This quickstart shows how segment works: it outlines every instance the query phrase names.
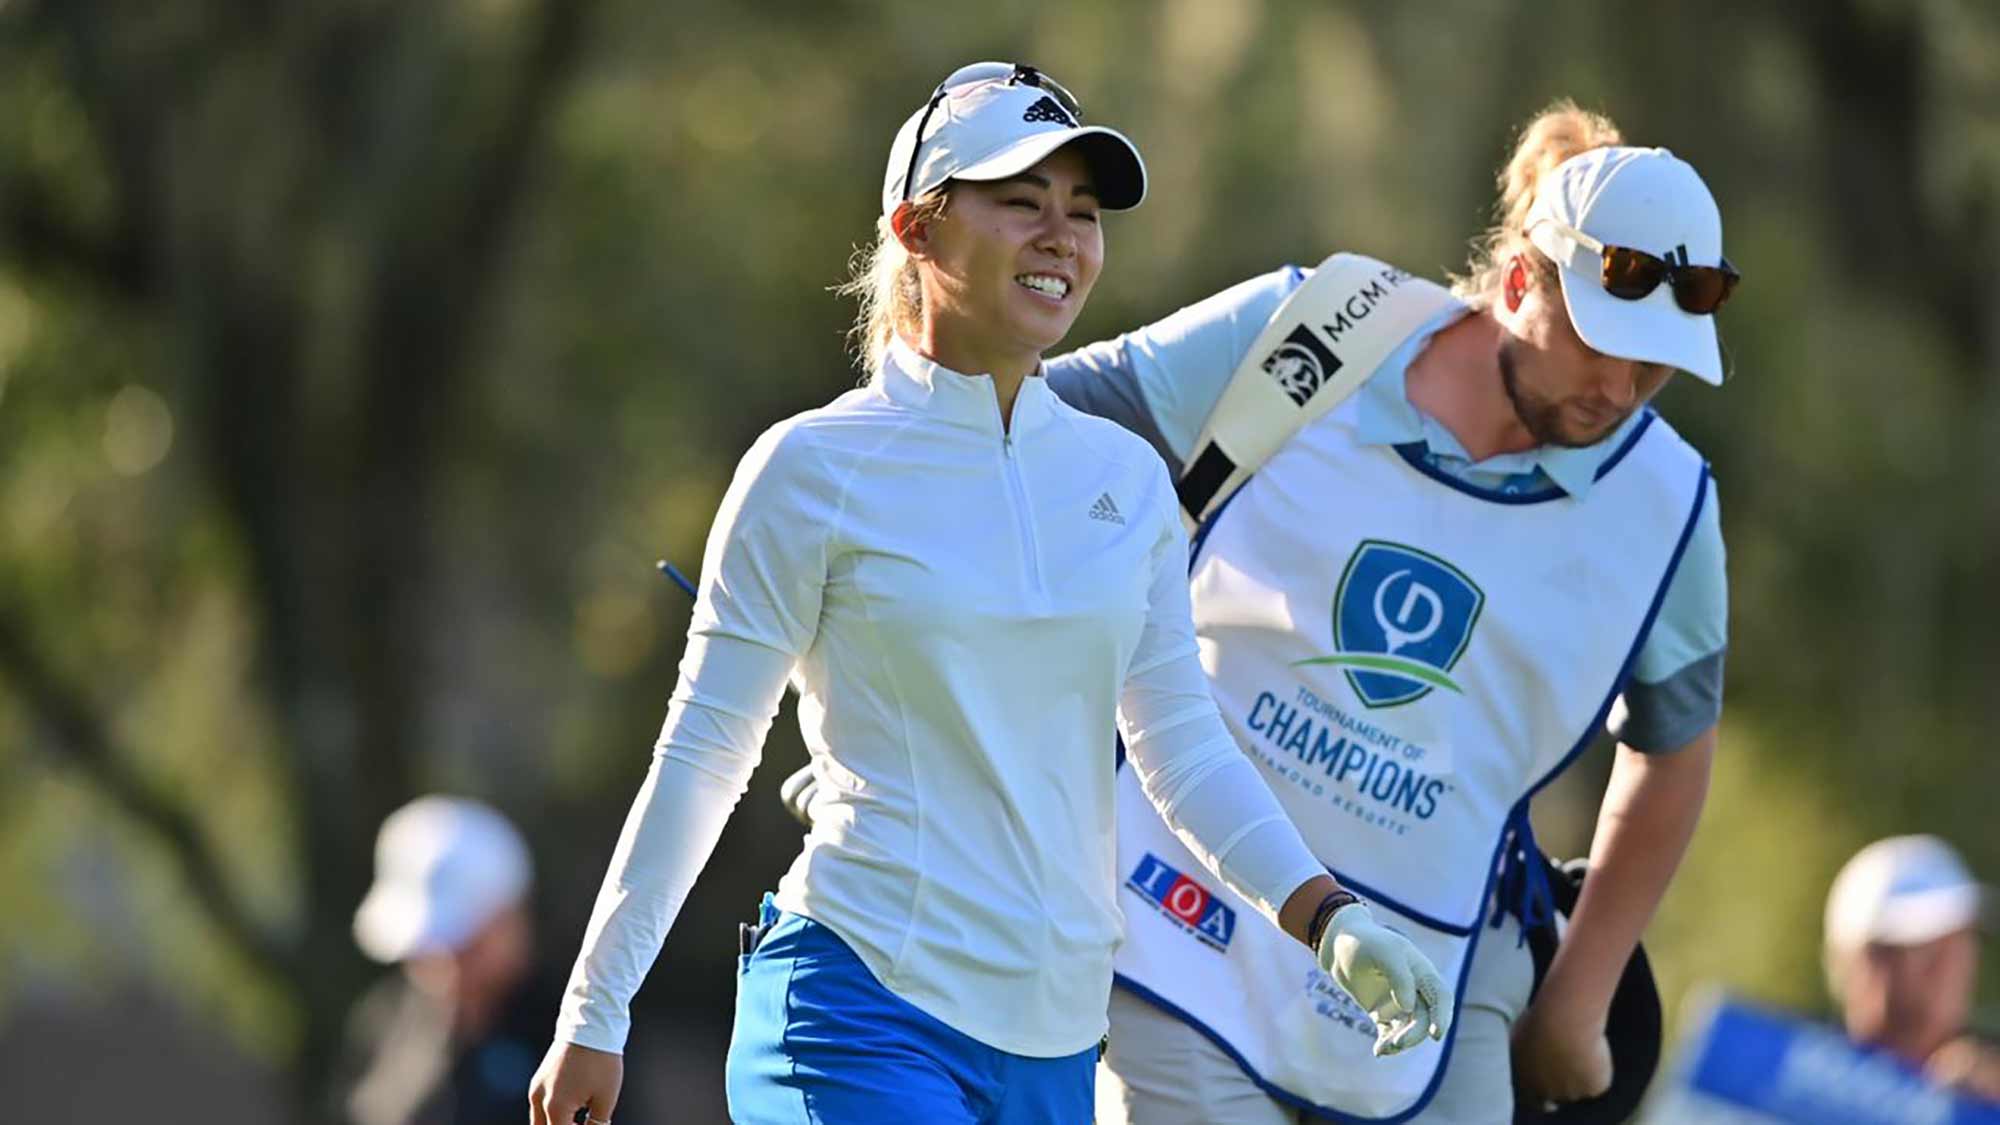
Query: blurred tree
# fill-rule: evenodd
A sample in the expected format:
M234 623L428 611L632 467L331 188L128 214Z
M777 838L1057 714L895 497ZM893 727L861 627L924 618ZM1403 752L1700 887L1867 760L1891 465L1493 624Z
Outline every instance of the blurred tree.
M1044 64L1146 150L1154 187L1145 209L1108 222L1109 260L1074 342L1104 337L1258 272L1350 247L1438 276L1483 222L1509 129L1559 94L1608 110L1636 143L1664 143L1702 167L1722 203L1732 257L1749 278L1721 323L1737 376L1724 389L1670 387L1662 407L1718 468L1734 595L1729 713L1711 813L1651 939L1669 991L1712 977L1776 1002L1816 1003L1819 896L1837 864L1867 837L1928 828L1954 837L1981 871L2000 871L1988 733L2000 719L2000 472L2000 292L1983 275L2000 248L2000 12L1973 0L1399 5L1181 0L939 8L910 0L724 5L672 0L314 0L278 5L235 0L0 0L0 894L0 998L22 992L21 964L72 963L71 985L133 975L195 995L202 1015L296 1072L312 1106L341 1012L364 972L347 936L378 818L419 788L448 787L495 797L534 836L550 915L550 968L566 965L668 691L688 608L649 569L659 553L691 562L732 463L760 429L853 383L837 337L848 311L824 291L873 224L888 136L943 72L973 57ZM633 1048L686 1047L687 1073L718 1091L736 917L796 851L796 836L760 788L737 814L641 1002ZM1574 826L1597 799L1588 768L1543 811ZM765 778L798 759L797 736L778 723Z
M30 121L26 149L10 148L0 191L0 220L16 277L143 326L163 354L110 376L170 392L190 454L198 527L225 538L256 640L250 704L268 710L271 755L286 837L266 841L300 882L290 919L253 908L222 856L200 780L157 778L117 720L116 688L145 675L100 651L85 587L39 571L76 562L60 553L16 560L0 585L0 674L58 751L172 857L218 935L288 1004L306 1099L312 1101L362 975L346 923L366 882L374 826L425 779L426 697L437 679L422 609L439 585L439 490L473 381L474 343L544 143L547 120L574 73L592 5L579 0L418 6L381 2L151 4L65 0L14 4L0 12L0 64L55 121ZM147 391L137 421L108 424L143 431L162 400ZM166 529L168 554L187 547Z

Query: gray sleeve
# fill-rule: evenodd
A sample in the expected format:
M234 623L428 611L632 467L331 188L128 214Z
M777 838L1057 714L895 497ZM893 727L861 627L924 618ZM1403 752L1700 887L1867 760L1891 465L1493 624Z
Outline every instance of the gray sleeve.
M1712 478L1684 555L1665 592L1660 611L1639 653L1631 681L1606 724L1609 732L1623 743L1645 753L1669 752L1684 747L1721 719L1728 608L1726 554L1721 532L1717 486Z
M1632 679L1609 718L1606 728L1618 741L1644 753L1666 753L1683 748L1718 722L1721 716L1726 648L1697 659L1655 684Z
M1098 342L1046 362L1044 373L1051 389L1066 403L1077 409L1115 422L1148 441L1166 462L1171 478L1178 479L1182 467L1154 420L1126 346L1126 336Z
M1048 361L1045 371L1058 395L1080 409L1117 421L1146 439L1162 454L1176 478L1208 415L1246 353L1278 307L1311 273L1288 265L1240 283L1112 340Z

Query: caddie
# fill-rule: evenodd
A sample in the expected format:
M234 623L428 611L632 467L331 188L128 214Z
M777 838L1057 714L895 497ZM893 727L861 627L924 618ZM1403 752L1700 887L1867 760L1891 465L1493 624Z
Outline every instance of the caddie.
M1096 1096L1099 1123L1259 1125L1310 1119L1491 1123L1595 1097L1613 1082L1605 1019L1620 978L1684 853L1703 804L1720 714L1726 633L1724 557L1715 491L1703 458L1648 406L1678 370L1715 385L1724 376L1714 315L1735 287L1716 204L1697 171L1665 149L1629 147L1611 121L1560 102L1529 122L1501 175L1496 220L1452 290L1359 255L1335 254L1315 271L1286 267L1233 287L1144 328L1045 363L1049 385L1068 402L1146 435L1176 472L1184 508L1198 523L1189 578L1202 660L1227 725L1323 863L1430 957L1460 998L1450 1036L1388 1058L1370 1058L1375 1029L1303 951L1248 920L1253 907L1207 878L1126 775L1120 777L1118 871L1125 926ZM1547 922L1549 890L1527 815L1529 800L1608 727L1619 743L1582 890L1545 977L1538 982L1523 927ZM809 816L812 788L791 784L787 800Z
M1059 394L1141 430L1180 467L1184 503L1203 519L1190 572L1198 636L1225 721L1319 855L1427 953L1463 998L1452 1038L1388 1059L1369 1058L1369 1024L1302 959L1252 926L1234 927L1227 942L1197 940L1144 880L1159 866L1201 878L1126 779L1119 813L1126 930L1098 1094L1098 1121L1260 1123L1318 1116L1369 1121L1505 1122L1513 1118L1516 1082L1529 1105L1587 1099L1611 1084L1604 1020L1618 979L1684 852L1703 802L1719 717L1726 624L1724 557L1713 485L1703 458L1647 406L1677 370L1718 385L1724 373L1713 315L1734 287L1715 202L1694 168L1663 149L1627 147L1610 121L1561 103L1531 121L1502 174L1498 220L1453 292L1350 254L1328 260L1342 285L1302 317L1281 311L1309 275L1289 268L1243 283L1147 328L1047 365ZM1592 874L1532 1004L1533 969L1520 927L1546 915L1527 800L1580 754L1606 719L1620 744L1591 852ZM1354 392L1285 440L1253 474L1239 472L1215 404L1239 367L1254 365L1300 401L1352 364L1366 367ZM1241 915L1227 888L1204 888Z

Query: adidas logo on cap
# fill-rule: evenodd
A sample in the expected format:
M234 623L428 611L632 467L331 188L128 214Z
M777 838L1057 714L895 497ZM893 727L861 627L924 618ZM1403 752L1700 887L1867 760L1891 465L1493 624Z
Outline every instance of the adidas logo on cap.
M1026 122L1048 122L1073 127L1077 122L1050 96L1043 96L1025 111L1022 120Z
M1108 493L1102 493L1089 511L1089 518L1123 525L1127 523Z

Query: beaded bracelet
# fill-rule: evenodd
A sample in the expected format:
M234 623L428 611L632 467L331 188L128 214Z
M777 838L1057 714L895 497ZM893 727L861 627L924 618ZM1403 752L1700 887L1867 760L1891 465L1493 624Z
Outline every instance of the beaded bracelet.
M1344 889L1340 889L1329 894L1317 908L1308 928L1307 935L1307 945L1317 951L1326 926L1330 921L1333 914L1343 907L1361 902L1358 896Z

